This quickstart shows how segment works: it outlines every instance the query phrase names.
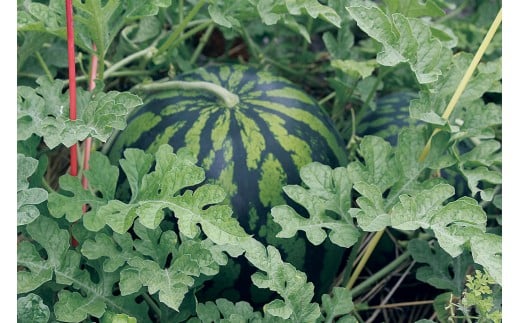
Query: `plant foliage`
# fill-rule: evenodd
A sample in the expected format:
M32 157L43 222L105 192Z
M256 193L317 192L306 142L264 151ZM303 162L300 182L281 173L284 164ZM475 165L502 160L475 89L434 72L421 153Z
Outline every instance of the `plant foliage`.
M69 83L67 76L65 6L62 0L36 1L18 1L17 182L17 314L19 322L359 322L395 316L388 302L432 301L422 317L403 307L399 315L409 315L409 321L430 322L433 315L442 323L459 319L497 322L501 320L502 263L501 156L501 31L484 44L485 53L450 114L445 112L496 15L501 15L501 1L387 0L380 2L359 0L243 1L214 0L182 1L92 0L74 1L76 60L78 68L78 120L69 120ZM289 238L301 233L314 246L328 241L348 251L343 270L329 294L315 295L313 284L271 245L265 245L246 233L235 218L221 186L206 183L204 171L188 149L163 145L153 154L137 149L127 149L117 165L112 165L101 151L115 130L125 129L127 116L144 101L139 86L211 63L226 62L246 64L285 76L314 96L332 119L349 149L349 164L336 168L313 162L300 169L301 182L284 186L284 193L302 208L279 204L272 209L273 220L279 225L278 238ZM243 259L256 268L249 282L279 296L259 309L244 301L234 303L222 298L204 302L197 301L196 292L233 258ZM95 149L88 165L77 177L67 174L62 148L93 137ZM377 118L379 98L404 92L415 94L391 119ZM370 124L390 131L395 126L396 142L375 133L361 133L360 119L373 115ZM94 54L99 60L96 88L91 92L83 89ZM124 177L131 193L125 200L115 194ZM412 299L410 283L425 289L425 299ZM377 283L387 286L379 291Z

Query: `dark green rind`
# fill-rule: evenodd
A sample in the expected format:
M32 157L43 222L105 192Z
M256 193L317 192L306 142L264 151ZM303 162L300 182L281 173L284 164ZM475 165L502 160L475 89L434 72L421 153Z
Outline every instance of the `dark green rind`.
M110 160L117 161L122 155L122 151L128 147L139 147L153 153L161 143L169 142L175 150L185 146L190 148L206 171L207 181L215 181L224 187L230 196L235 215L243 227L262 241L277 246L287 260L308 274L309 278L315 284L317 296L327 291L340 266L343 250L330 244L315 246L305 242L305 238L281 239L274 237L279 229L271 219L269 212L274 205L288 204L302 211L299 207L283 197L282 186L289 184L300 184L299 168L314 160L333 167L346 165L347 157L343 142L327 115L314 100L290 82L282 78L242 66L212 66L179 77L185 81L208 81L221 86L238 95L240 99L239 104L231 108L224 107L212 94L192 91L164 91L149 98L148 103L140 108L129 120L127 129L118 135L109 152ZM238 284L250 284L251 267L241 272ZM242 291L241 299L253 298L248 291ZM256 299L259 304L268 299ZM328 259L323 263L326 254Z
M419 98L416 93L408 92L397 92L379 98L375 101L377 107L375 111L368 111L359 121L356 130L357 135L361 137L367 135L373 135L381 137L388 141L395 146L397 142L397 136L401 128L417 123L409 116L409 108L411 100ZM347 133L351 133L349 129Z

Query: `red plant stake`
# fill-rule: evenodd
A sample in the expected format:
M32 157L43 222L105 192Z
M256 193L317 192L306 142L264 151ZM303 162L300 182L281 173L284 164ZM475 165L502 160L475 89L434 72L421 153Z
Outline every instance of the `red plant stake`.
M72 121L76 120L76 80L75 61L74 38L74 32L72 8L72 0L66 0L66 16L67 34L68 56L69 87L69 114ZM73 144L70 149L70 174L73 176L77 176L78 172L78 157L77 144Z
M70 111L69 109L70 120L74 121L77 117L76 100L76 77L75 64L74 33L72 0L66 0L66 15L67 33L68 55L69 81L69 93ZM77 176L78 172L78 147L76 143L70 147L70 174L73 176ZM92 63L89 80L89 90L92 91L95 87L95 82L94 82L97 72L97 68L98 60L96 55L92 55ZM91 148L91 139L90 137L86 139L85 144L83 167L84 170L89 169L89 160ZM88 182L84 174L82 177L82 185L86 190L88 187ZM77 240L71 235L71 245L75 248L78 244ZM82 209L84 213L87 211L87 205L83 205Z

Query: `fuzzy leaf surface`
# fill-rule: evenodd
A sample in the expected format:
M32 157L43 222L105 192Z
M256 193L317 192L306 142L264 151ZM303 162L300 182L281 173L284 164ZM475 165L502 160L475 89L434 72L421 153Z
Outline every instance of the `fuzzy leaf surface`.
M47 305L45 305L41 297L37 294L29 293L27 296L21 297L17 299L17 321L21 323L47 323L50 318L50 311Z
M17 102L18 110L17 116L18 140L25 140L33 133L43 138L47 146L52 149L63 143L67 148L89 136L91 136L105 142L111 134L114 128L121 130L127 125L125 119L130 110L143 103L140 98L130 93L113 91L108 93L97 91L93 94L78 87L77 100L77 118L74 122L69 119L69 105L68 92L62 93L65 83L61 80L50 81L45 77L40 77L36 81L40 86L34 89L26 86L18 86L18 98Z
M171 265L168 267L162 268L157 262L139 257L135 257L128 260L129 267L125 268L121 276L121 291L122 295L127 295L133 293L142 286L147 287L150 294L158 293L159 300L171 308L178 310L181 303L184 299L185 295L195 282L194 277L198 277L202 274L210 276L215 275L218 271L218 265L213 259L211 252L202 246L200 241L187 240L178 247L172 246L172 253L173 257Z
M95 263L89 263L90 267L97 272L98 282L93 282L90 273L85 269L81 268L82 258L79 252L69 249L70 243L70 236L67 230L60 229L54 220L47 217L41 216L27 226L27 232L35 243L24 241L20 243L18 253L18 265L27 269L18 273L18 293L28 292L37 288L51 280L58 284L69 286L69 290L60 292L58 301L54 307L55 314L60 321L77 322L84 320L88 312L100 318L106 308L112 309L118 312L128 313L146 322L143 315L147 310L146 304L137 304L134 298L130 297L114 296L112 290L113 286L119 279L118 273L108 273ZM47 259L43 258L38 252L36 243L47 251ZM76 308L81 309L75 312Z
M30 157L27 157L21 154L17 154L17 224L18 226L30 223L36 219L40 214L40 212L36 206L48 199L48 194L46 190L37 187L29 188L29 183L28 179L36 170L38 166L38 160Z
M253 274L251 278L254 284L261 288L267 288L279 294L283 300L275 300L265 305L264 310L267 314L296 322L313 322L320 317L320 312L318 304L311 301L314 293L314 287L312 283L308 282L305 273L298 271L293 265L282 261L281 256L278 250L272 246L265 247L258 241L251 238L242 244L245 251L245 256L259 271Z
M498 235L489 233L484 233L470 238L472 254L475 261L483 266L489 274L498 284L502 285L502 237Z
M331 295L327 294L322 295L322 310L325 314L325 318L328 319L343 316L346 320L345 316L354 310L354 305L350 291L348 289L341 287L334 287L332 291Z
M347 177L345 168L332 169L328 166L317 163L311 163L301 168L300 175L305 186L289 185L283 188L285 193L293 200L306 208L310 216L309 218L302 217L288 205L277 206L271 209L272 218L283 228L276 237L287 238L293 237L300 230L305 232L309 241L315 245L321 244L328 236L333 243L343 247L350 247L358 240L359 233L347 211L350 204L350 197L351 185ZM334 219L328 212L339 214L340 220Z
M88 179L91 190L85 190L82 185L80 176L72 176L68 174L61 176L59 180L60 188L68 193L61 194L56 192L49 193L49 200L48 205L51 215L59 218L65 216L68 221L73 222L79 220L82 216L86 228L93 231L97 231L101 229L104 224L100 218L100 208L104 206L113 199L115 192L119 172L117 167L110 164L107 158L102 154L98 152L93 152L90 163L91 169L85 172L85 177ZM83 212L83 205L88 205L90 210ZM99 192L101 197L96 196L95 192Z
M226 299L221 298L216 300L213 302L199 303L196 308L197 318L201 322L217 322L215 321L227 322L284 322L280 318L269 316L269 318L264 318L260 312L255 312L249 303L242 301L235 303L233 303ZM187 322L198 321L194 319Z
M439 244L450 256L455 257L461 254L463 250L463 245L476 235L486 231L487 215L474 199L464 197L449 203L433 215L431 222L431 228L434 232Z
M455 258L453 258L441 248L436 241L431 247L426 241L418 239L414 239L409 242L408 249L414 260L425 265L418 268L416 274L416 278L421 281L425 282L439 289L451 290L456 295L461 295L464 288L465 276L469 266L472 264L472 259L470 254L466 252Z
M347 6L346 8L361 29L372 38L377 41L383 46L383 50L377 54L377 60L379 64L387 66L394 66L402 62L408 63L411 69L414 73L419 83L429 83L437 81L442 69L451 55L451 52L443 45L441 41L432 35L430 27L421 20L416 18L409 18L400 13L396 13L389 15L385 14L376 4L363 6Z

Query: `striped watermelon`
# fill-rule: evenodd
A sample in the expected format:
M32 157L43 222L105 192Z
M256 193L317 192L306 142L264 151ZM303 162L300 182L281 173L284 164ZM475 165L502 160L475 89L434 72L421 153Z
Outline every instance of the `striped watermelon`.
M283 204L293 205L291 201L286 200L282 191L283 185L300 183L299 168L313 160L335 167L346 164L347 157L343 142L327 115L312 98L288 80L268 73L240 65L225 65L202 68L177 78L184 81L206 81L222 87L238 96L238 103L231 107L227 106L212 93L199 90L166 90L149 97L146 104L139 109L129 118L127 128L116 137L109 151L109 158L115 162L121 158L123 149L134 146L153 153L161 144L168 143L176 149L188 146L198 159L199 163L206 171L207 182L217 182L227 191L235 215L245 230L261 241L278 247L285 259L306 273L315 286L316 296L327 291L340 266L343 250L328 243L317 246L310 245L302 235L293 239L279 239L275 237L279 229L269 213L273 206ZM232 300L248 300L254 304L261 304L272 297L252 286L250 276L254 271L246 265L230 265L220 275L210 282L199 298L206 299L225 296Z

